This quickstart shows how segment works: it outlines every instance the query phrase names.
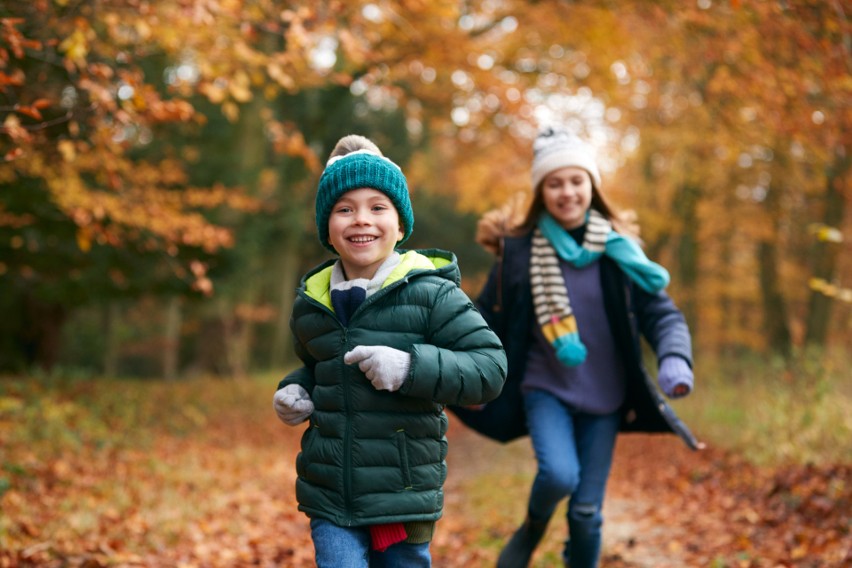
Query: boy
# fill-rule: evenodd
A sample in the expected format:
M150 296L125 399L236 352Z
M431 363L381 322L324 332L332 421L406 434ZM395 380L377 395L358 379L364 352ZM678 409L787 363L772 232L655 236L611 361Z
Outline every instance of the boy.
M447 449L445 404L476 405L497 398L506 376L506 357L499 340L458 286L459 273L454 254L440 250L396 251L411 233L414 220L405 176L370 140L359 136L346 136L338 142L321 177L316 198L316 216L319 238L324 246L339 256L306 273L299 287L291 319L296 352L304 365L281 380L274 398L274 407L281 421L293 426L310 419L296 464L298 508L310 517L318 568L378 565L407 567L430 566L429 542L442 511Z

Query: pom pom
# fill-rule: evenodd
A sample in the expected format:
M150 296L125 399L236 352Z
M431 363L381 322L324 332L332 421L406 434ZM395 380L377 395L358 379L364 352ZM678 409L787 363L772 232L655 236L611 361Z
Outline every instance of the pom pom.
M585 361L587 354L587 350L584 344L580 341L579 334L575 333L570 333L557 338L553 343L557 357L560 361L567 366L576 366Z

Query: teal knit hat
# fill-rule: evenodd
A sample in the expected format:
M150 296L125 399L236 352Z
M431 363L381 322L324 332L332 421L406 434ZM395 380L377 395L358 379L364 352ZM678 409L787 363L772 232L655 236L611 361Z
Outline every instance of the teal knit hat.
M333 206L343 194L354 189L367 188L375 189L387 195L395 207L403 227L403 237L398 243L406 241L413 230L414 218L406 179L400 168L393 161L368 150L357 150L346 155L330 158L321 176L316 197L316 221L319 239L323 246L329 250L337 253L329 241L328 222Z

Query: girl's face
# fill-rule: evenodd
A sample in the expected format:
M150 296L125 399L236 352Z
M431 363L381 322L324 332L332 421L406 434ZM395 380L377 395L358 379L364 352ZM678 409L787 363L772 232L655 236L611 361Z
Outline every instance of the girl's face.
M329 241L340 256L347 279L362 278L372 278L379 267L393 252L396 245L404 236L398 213L392 202L383 192L370 188L362 188L348 191L340 197L332 209L329 219Z
M584 169L572 166L559 169L549 173L542 182L542 196L544 205L549 214L564 228L569 230L580 227L585 223L585 216L591 204L592 198L592 182L589 173Z

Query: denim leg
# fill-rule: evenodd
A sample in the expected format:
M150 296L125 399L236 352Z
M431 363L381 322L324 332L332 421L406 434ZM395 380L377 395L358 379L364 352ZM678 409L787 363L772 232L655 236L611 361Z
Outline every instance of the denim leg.
M314 543L317 568L365 568L369 567L380 568L431 568L430 543L412 544L402 542L391 546L382 553L371 549L370 533L368 527L342 527L323 519L312 519L310 523L312 538Z
M310 519L311 535L314 543L317 568L367 568L370 548L370 539L369 530L365 527L342 527L323 519Z
M402 542L391 546L384 552L371 551L370 556L370 564L371 568L431 568L430 543L413 544Z
M523 394L529 431L537 461L537 471L531 491L529 503L529 514L533 520L547 522L560 501L573 493L577 488L580 481L580 467L574 433L574 421L568 408L559 399L544 391L536 390Z
M566 566L569 560L571 568L594 568L597 564L601 547L602 506L613 457L613 452L620 424L620 414L616 412L609 415L598 415L578 414L574 415L575 437L581 472L579 485L571 497L567 513L570 539L566 546Z

